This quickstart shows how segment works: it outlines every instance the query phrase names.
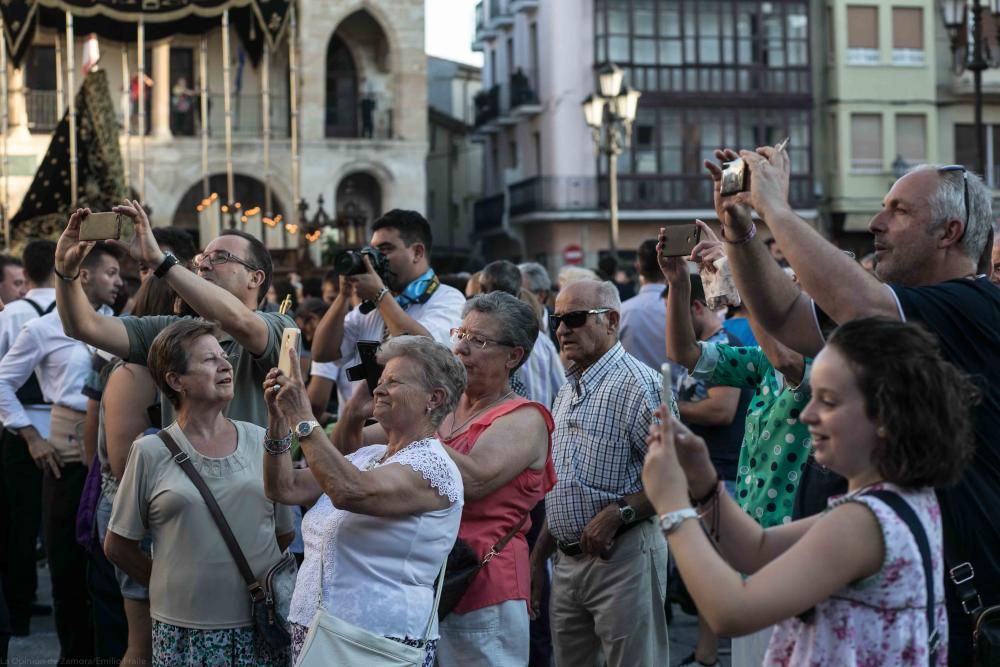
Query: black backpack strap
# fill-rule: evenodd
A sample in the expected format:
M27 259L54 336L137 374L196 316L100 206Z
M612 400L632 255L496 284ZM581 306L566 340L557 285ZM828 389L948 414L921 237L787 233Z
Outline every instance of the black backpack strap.
M172 455L173 459L181 468L199 491L207 506L221 534L247 585L252 601L259 601L264 599L265 591L254 576L252 570L241 549L238 542L214 496L201 476L194 467L187 453L182 450L171 435L165 430L161 430L157 434L167 447Z
M927 593L926 613L928 630L929 664L932 667L936 664L936 656L940 641L940 637L935 620L935 603L933 565L928 537L924 528L916 513L912 508L899 494L887 489L882 489L869 492L865 494L879 499L893 510L908 527L914 538L921 556Z
M56 301L54 300L50 303L48 307L43 309L38 303L31 299L26 297L22 297L21 300L32 306L37 313L39 317L52 312L56 306Z

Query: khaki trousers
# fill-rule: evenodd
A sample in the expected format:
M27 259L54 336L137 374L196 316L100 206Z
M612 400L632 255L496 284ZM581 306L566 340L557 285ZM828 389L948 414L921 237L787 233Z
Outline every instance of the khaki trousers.
M669 664L669 645L664 608L666 590L667 544L654 521L647 521L618 538L614 550L607 559L587 556L572 557L557 551L554 562L550 614L555 663L556 667L593 667L602 655L608 667L662 667Z

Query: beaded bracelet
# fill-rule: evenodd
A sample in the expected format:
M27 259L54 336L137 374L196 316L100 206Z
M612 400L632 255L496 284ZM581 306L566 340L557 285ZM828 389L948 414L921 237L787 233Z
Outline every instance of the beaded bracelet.
M272 438L265 436L264 443L265 451L270 455L278 456L287 452L291 449L292 443L292 432L290 428L288 434L282 438Z
M76 275L71 277L63 274L57 269L54 268L53 270L56 276L62 280L62 281L70 283L75 281L81 276L79 270Z

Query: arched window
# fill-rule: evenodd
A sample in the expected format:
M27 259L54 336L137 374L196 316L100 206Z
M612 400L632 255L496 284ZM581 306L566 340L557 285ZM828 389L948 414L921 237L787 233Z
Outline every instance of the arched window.
M342 39L335 34L331 38L327 52L326 75L326 96L325 137L357 137L359 133L357 120L358 100L358 79L356 66L353 57Z
M200 239L197 206L203 198L203 188L200 180L189 188L181 199L173 216L172 225L189 231L198 243L196 247L200 248L213 239ZM241 203L245 210L255 206L265 207L265 184L255 178L241 174L234 174L234 186L233 201ZM225 202L226 192L226 174L212 174L209 180L210 191L219 193L220 198ZM272 215L286 215L283 205L272 190ZM228 221L223 219L223 227L228 227Z
M338 185L336 193L336 225L341 230L346 245L363 245L368 242L371 223L382 214L382 193L380 183L371 175L364 172L354 172L344 177Z

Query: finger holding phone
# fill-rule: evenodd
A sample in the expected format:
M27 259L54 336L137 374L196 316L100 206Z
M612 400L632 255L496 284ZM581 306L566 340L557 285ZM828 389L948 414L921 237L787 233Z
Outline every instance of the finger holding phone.
M668 283L674 282L686 276L688 271L686 259L682 256L672 256L664 254L666 238L665 237L665 229L661 227L656 248L658 262L661 270Z
M784 148L785 141L774 147L769 146L761 147L753 151L741 151L740 156L746 163L752 175L749 185L749 196L750 204L761 216L766 218L776 213L780 213L791 208L788 200L789 194L791 163L788 153Z
M82 223L91 213L90 208L78 208L70 217L66 228L60 236L56 246L54 261L55 269L63 276L71 277L79 274L81 264L94 245L94 241L80 241L80 228Z
M123 203L112 208L113 212L129 218L133 225L123 225L122 239L111 239L109 242L126 251L136 260L154 268L160 266L165 256L153 235L151 226L148 216L139 201L125 199ZM134 229L134 233L129 233L125 228L130 226Z

